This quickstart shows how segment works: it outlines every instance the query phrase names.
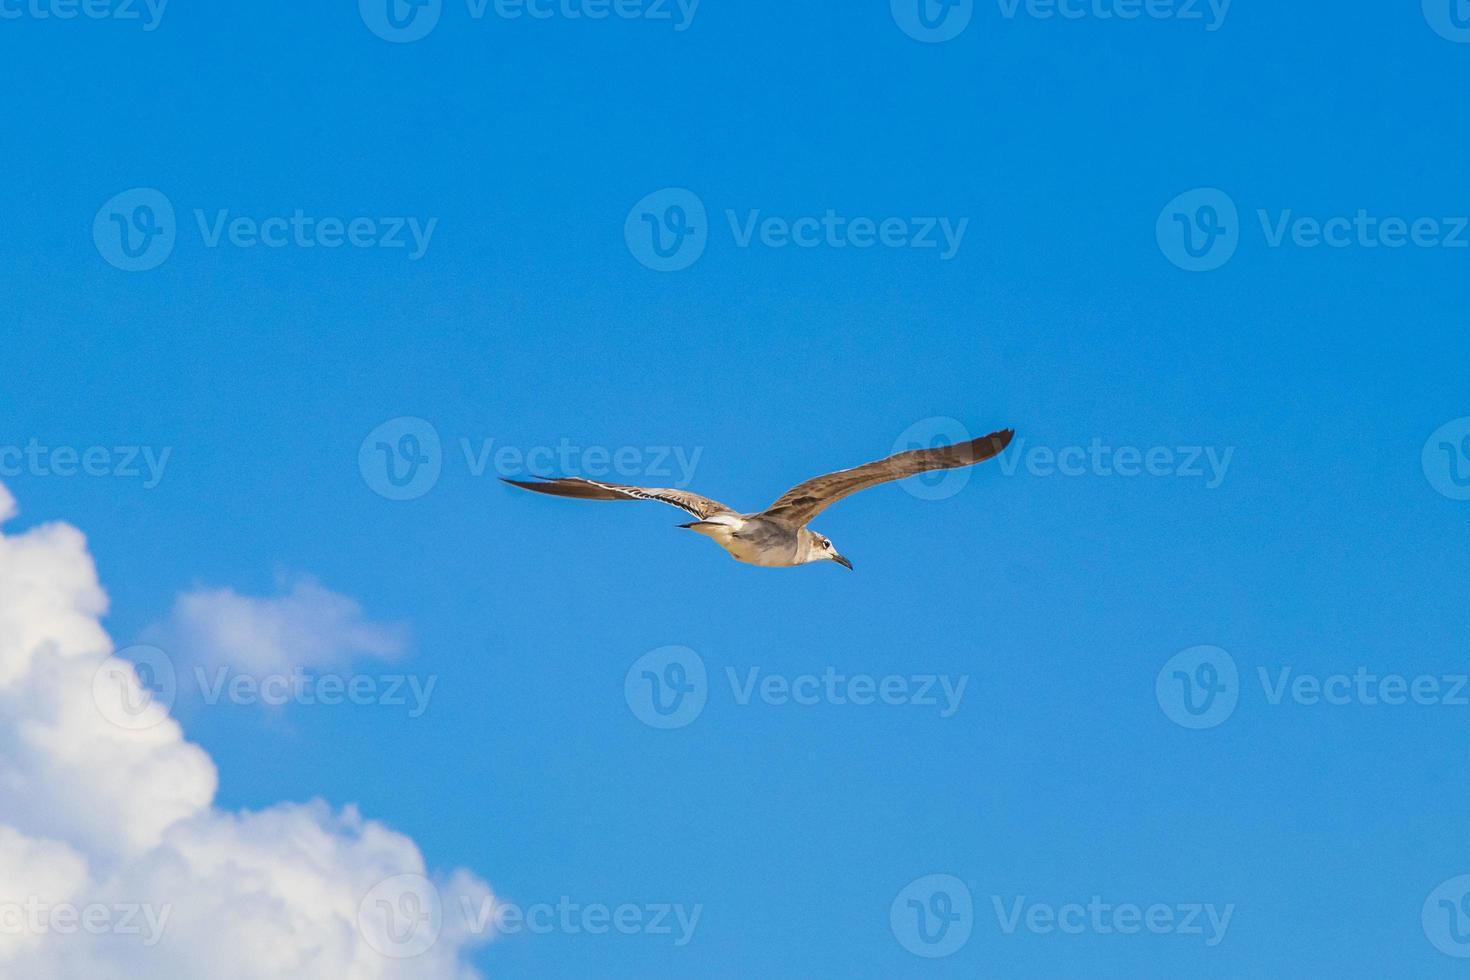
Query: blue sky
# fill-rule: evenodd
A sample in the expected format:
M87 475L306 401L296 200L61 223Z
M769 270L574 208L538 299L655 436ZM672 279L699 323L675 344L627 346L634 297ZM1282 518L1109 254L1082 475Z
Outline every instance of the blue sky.
M103 624L119 647L156 642L186 675L204 658L179 627L178 597L219 592L276 603L303 580L359 605L345 619L403 629L381 654L282 645L316 671L435 680L423 714L386 704L176 704L185 735L215 759L223 811L323 798L407 834L433 869L469 868L507 902L700 907L693 935L514 934L466 954L487 976L1047 976L1454 975L1470 948L1440 915L1437 888L1470 871L1458 753L1469 711L1450 692L1470 667L1463 621L1470 508L1455 477L1470 471L1465 332L1467 111L1452 95L1470 63L1449 8L1358 4L1173 4L1125 21L1118 0L1051 8L976 2L958 35L934 43L890 4L671 3L633 18L507 17L447 0L426 37L400 44L374 34L371 4L167 6L158 22L41 18L58 0L28 0L0 25L8 155L1 251L0 446L168 450L160 477L63 475L27 460L0 477L22 508L12 531L59 519L83 529L112 607ZM498 483L533 457L639 483L677 482L754 511L801 479L939 438L957 424L973 435L1014 426L1013 449L957 485L884 486L839 503L814 522L856 564L773 571L741 566L683 530L678 510L534 498ZM1090 903L1118 906L1231 909L1224 931L1110 932L1013 925L1011 909ZM624 686L634 662L666 647L685 648L706 668L705 707L682 728L645 725ZM745 703L728 678L821 676L901 676L907 698L930 676L940 704ZM438 479L411 500L389 499L359 451L380 425L427 433L439 437ZM940 958L906 920L909 883L934 875L969 892L968 939ZM1190 728L1170 658L1197 647L1236 670L1230 714ZM172 248L150 270L126 272L107 230L158 215L172 208ZM674 229L681 215L698 225L685 268L659 272L639 228ZM1434 703L1381 704L1383 676L1435 679ZM1343 704L1311 703L1311 686L1363 670ZM791 245L772 220L840 227ZM966 687L948 717L938 679ZM364 247L328 243L356 219ZM1189 271L1182 230L1211 269ZM1275 695L1283 668L1307 693Z

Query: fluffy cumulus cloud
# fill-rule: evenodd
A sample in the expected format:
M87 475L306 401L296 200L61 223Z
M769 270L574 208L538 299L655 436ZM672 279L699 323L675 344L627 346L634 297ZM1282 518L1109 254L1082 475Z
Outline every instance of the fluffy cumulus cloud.
M149 696L132 663L117 659L99 620L108 604L82 533L62 523L7 535L0 529L0 976L44 980L197 980L399 980L472 980L480 975L466 964L467 949L487 938L458 908L483 908L492 900L487 885L465 872L434 878L413 841L363 817L352 807L336 811L322 803L282 804L260 812L228 813L213 807L218 775L212 761ZM365 623L355 605L310 583L299 583L285 599L263 602L216 591L181 602L181 617L218 638L234 636L219 623L264 630L287 650L302 637L333 637L333 658L356 652L390 654L401 641L396 632ZM0 524L16 516L13 497L0 485ZM223 618L199 612L226 610Z
M293 667L332 667L361 656L390 659L403 650L406 631L401 625L372 623L366 619L359 604L306 578L291 583L283 596L263 598L243 596L228 588L195 591L179 597L163 635L197 662L213 666L226 665L250 673L284 672Z

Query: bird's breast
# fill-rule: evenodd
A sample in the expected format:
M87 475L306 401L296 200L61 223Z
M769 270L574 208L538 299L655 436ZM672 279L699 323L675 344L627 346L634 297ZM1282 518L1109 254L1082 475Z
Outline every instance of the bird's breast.
M789 530L764 521L746 519L728 535L728 542L720 542L734 558L743 562L770 567L783 567L795 564L796 548L796 535Z

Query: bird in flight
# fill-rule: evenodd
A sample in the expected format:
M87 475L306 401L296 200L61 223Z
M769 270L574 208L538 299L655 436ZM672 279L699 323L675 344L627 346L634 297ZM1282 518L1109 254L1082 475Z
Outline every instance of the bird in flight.
M679 525L710 537L738 561L765 567L786 567L831 560L851 570L853 564L836 550L829 539L805 526L826 507L849 495L877 485L926 472L970 466L998 455L1010 442L1015 432L1005 429L968 442L941 447L901 452L877 461L810 479L793 487L763 511L742 514L715 500L684 490L630 486L578 478L540 478L538 482L502 479L515 486L545 494L588 500L654 500L682 508L698 520Z

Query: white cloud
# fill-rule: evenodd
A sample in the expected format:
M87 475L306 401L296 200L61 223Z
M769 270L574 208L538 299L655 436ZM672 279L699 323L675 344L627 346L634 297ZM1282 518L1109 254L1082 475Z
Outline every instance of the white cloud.
M489 899L488 886L462 870L436 882L445 907L438 941L414 958L395 959L359 920L364 898L385 878L429 875L413 841L363 817L352 806L337 812L323 803L281 804L259 812L229 813L213 807L218 775L211 759L166 716L139 730L114 724L118 707L108 697L146 703L146 693L131 665L111 657L111 643L99 622L108 605L81 533L54 523L0 538L0 976L53 980L197 980L278 980L472 980L480 975L464 962L467 949L482 939L457 912L461 896L476 906ZM333 657L395 653L402 640L394 630L365 622L354 602L304 581L279 600L260 600L214 591L186 608L183 620L208 636L238 639L256 627L274 640L271 657L311 648ZM14 515L13 499L0 485L0 523Z
M327 589L310 578L299 578L280 597L262 598L243 596L228 588L200 590L179 596L163 634L182 655L205 666L227 666L246 674L286 673L293 667L324 667L342 664L357 656L390 659L403 651L408 630L403 625L368 622L358 602Z

